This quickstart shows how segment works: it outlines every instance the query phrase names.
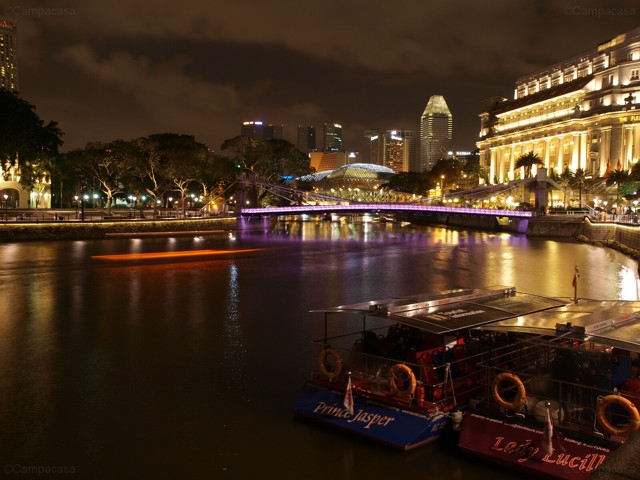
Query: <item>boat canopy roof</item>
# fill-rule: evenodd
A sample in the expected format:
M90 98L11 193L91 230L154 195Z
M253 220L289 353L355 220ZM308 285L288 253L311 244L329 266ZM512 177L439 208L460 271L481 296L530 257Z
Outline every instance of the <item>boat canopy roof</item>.
M360 314L370 317L387 319L431 333L441 335L484 325L491 323L566 305L566 301L517 292L514 287L497 286L484 289L467 289L451 290L436 294L421 294L403 297L372 301L311 311L329 314Z
M590 341L613 347L640 352L640 301L585 301L575 304L570 304L547 310L503 320L479 327L482 330L498 332L524 333L552 337L563 338L568 337L583 341Z

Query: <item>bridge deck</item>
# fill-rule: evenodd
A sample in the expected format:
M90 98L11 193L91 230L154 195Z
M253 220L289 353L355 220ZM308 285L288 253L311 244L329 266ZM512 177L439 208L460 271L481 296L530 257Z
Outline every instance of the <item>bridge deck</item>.
M458 207L433 206L410 204L338 204L334 205L309 205L278 207L254 208L243 208L241 215L246 216L261 216L336 213L377 213L381 212L390 213L416 213L449 214L476 215L502 217L522 217L526 218L534 216L532 211L503 210L499 209L486 209Z

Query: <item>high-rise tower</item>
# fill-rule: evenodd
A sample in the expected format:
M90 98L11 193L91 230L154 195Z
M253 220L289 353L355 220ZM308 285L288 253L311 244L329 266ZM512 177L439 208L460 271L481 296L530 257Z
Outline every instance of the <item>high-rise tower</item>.
M14 23L0 19L0 89L4 89L15 92L18 92L18 71L17 48L17 28Z
M266 124L261 121L244 121L241 127L241 135L260 140L283 139L283 125Z
M365 132L365 137L370 139L370 163L385 166L392 169L396 172L406 172L410 170L413 163L415 163L415 132L403 130L373 130Z
M439 95L432 95L429 100L421 117L420 124L420 171L431 170L438 160L446 158L453 145L452 138L453 123L452 116L443 96Z
M305 153L309 153L316 150L316 130L314 126L305 126L299 125L297 131L297 139L296 146L298 150Z
M342 140L342 126L336 123L330 124L324 123L323 140L323 151L343 151Z

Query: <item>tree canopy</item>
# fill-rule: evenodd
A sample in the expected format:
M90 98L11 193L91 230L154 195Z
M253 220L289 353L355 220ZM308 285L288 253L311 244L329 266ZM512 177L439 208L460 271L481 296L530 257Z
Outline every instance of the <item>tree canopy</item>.
M533 166L544 165L540 158L536 153L530 151L520 156L517 160L516 159L515 168L524 168L524 178L530 178Z
M57 123L52 121L46 124L35 112L35 107L15 94L6 90L0 90L0 159L12 161L18 160L18 164L22 172L20 182L27 189L33 188L44 176L48 175L51 170L59 148L62 144L62 131L58 128Z

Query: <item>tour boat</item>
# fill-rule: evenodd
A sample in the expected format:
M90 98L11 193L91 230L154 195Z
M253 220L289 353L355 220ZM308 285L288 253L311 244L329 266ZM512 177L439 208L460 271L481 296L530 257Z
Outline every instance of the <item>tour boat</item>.
M492 347L496 347L478 365L482 372L477 378L482 390L471 402L462 420L459 446L465 451L536 476L573 480L586 479L595 472L613 468L604 463L640 426L640 382L638 375L640 344L640 301L581 301L551 309L500 321L478 327L477 334L493 336Z
M435 294L426 294L346 305L313 311L324 314L324 337L317 341L317 365L309 379L300 389L293 405L294 413L332 427L347 431L402 450L408 450L437 439L441 434L449 418L459 419L470 398L478 393L480 369L476 365L490 345L470 335L470 330L475 327L563 305L559 300L519 293L512 287L501 287L483 289L453 290Z

